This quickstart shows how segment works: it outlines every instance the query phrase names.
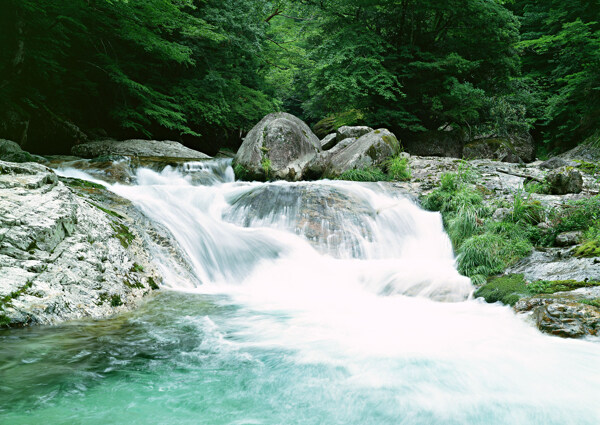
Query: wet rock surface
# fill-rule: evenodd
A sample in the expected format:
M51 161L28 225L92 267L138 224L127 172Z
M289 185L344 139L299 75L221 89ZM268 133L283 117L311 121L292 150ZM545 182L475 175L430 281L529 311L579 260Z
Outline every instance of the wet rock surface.
M19 164L0 162L0 316L3 326L22 326L32 324L50 324L87 317L99 318L132 308L159 286L162 278L153 260L146 229L139 227L140 218L127 215L126 211L134 210L127 201L113 194L111 202L90 196L95 192L107 192L98 187L77 185L74 189L62 183L52 170L37 164Z

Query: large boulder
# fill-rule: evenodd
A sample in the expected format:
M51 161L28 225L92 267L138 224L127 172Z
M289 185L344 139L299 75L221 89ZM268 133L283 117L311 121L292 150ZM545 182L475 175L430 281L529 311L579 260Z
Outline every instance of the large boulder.
M0 327L33 324L50 324L83 317L104 317L137 304L143 295L150 293L161 280L149 250L144 247L145 239L123 216L98 206L97 202L88 201L64 185L50 169L35 163L19 164L0 161Z
M293 181L301 180L304 176L309 162L313 160L321 150L321 143L304 122L291 114L281 112L267 115L249 132L234 159L234 169L238 178L249 180L258 180L281 179Z
M466 143L463 149L463 155L465 159L491 159L504 162L517 163L523 162L527 163L535 160L535 147L532 139L530 135L525 135L527 136L506 138L497 137L476 139Z
M331 133L323 138L321 141L321 146L322 150L328 150L334 147L338 142L336 133Z
M0 139L0 160L10 162L20 163L29 162L42 162L46 160L41 157L33 155L21 149L21 147L15 142L8 140Z
M583 175L578 171L573 169L573 170L562 172L555 172L550 174L545 178L550 188L550 192L554 195L563 195L572 193L575 194L582 192L583 188Z
M188 148L178 142L172 141L165 141L143 140L132 139L123 141L109 140L96 141L77 145L70 149L73 155L84 158L91 158L115 156L146 157L179 158L194 159L206 159L210 158L208 155Z
M463 148L465 141L465 134L459 130L453 130L451 131L429 131L408 136L403 138L403 146L406 152L412 155L421 156L431 156L442 157L463 158Z
M346 171L380 165L389 157L400 153L401 149L400 143L394 134L385 128L373 131L358 138L348 138L343 140L330 150L322 152L309 164L308 177L313 178L327 177L330 178L337 177Z

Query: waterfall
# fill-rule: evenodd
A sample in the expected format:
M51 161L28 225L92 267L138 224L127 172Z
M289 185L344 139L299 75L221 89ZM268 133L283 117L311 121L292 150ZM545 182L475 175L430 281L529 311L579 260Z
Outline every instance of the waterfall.
M53 392L11 411L8 417L18 424L77 410L85 423L111 423L110 411L130 412L136 423L211 424L528 424L600 424L600 373L600 350L596 341L565 340L541 334L524 316L519 317L508 307L471 299L471 282L456 271L454 255L439 214L423 211L405 194L389 184L364 184L340 181L251 183L235 182L228 159L132 170L132 185L110 184L108 189L132 201L147 216L169 230L188 256L196 279L185 279L163 265L164 290L143 309L127 317L81 331L77 327L54 331L57 337L31 334L32 343L16 345L5 339L7 353L44 345L45 355L22 355L30 364L13 363L14 380L27 388L10 400L17 406L42 387L37 380L59 367L66 371ZM63 168L59 174L90 179L84 172ZM157 264L168 264L162 252L157 250Z

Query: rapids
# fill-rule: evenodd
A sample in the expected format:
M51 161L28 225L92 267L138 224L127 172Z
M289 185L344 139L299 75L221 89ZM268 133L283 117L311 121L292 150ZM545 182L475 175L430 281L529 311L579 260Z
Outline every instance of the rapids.
M516 317L510 308L471 299L472 283L456 271L452 248L439 215L421 210L409 197L387 185L329 181L305 183L236 183L228 160L214 160L155 170L140 167L135 173L133 185L109 184L109 189L130 200L149 217L166 227L189 256L196 280L183 279L157 257L165 281L162 292L137 311L105 321L86 321L49 328L0 331L0 424L57 423L222 424L600 424L600 346L596 340L565 340L540 334L525 317ZM95 179L75 169L58 169L59 175Z

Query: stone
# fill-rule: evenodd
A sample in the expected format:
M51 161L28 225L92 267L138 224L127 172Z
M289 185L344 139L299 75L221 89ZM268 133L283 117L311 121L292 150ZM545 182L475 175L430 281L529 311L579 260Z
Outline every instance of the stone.
M330 150L321 153L308 165L308 176L312 178L319 178L323 177L334 178L349 170L381 165L385 160L391 156L399 154L401 149L400 143L394 134L386 129L378 129L364 135L357 139L353 138L348 138L343 140Z
M550 188L550 192L555 195L563 195L572 193L576 194L582 192L583 188L583 175L577 170L569 170L571 171L559 172L555 172L550 174L545 178Z
M542 162L539 166L540 168L553 170L554 169L570 166L573 167L577 165L578 164L573 161L572 161L559 157L554 157Z
M338 128L336 132L336 138L337 142L341 141L348 138L358 138L373 131L373 129L369 127L365 126L343 126Z
M578 338L586 336L596 336L600 327L600 308L580 302L586 298L580 297L573 290L574 296L571 292L561 293L545 296L537 296L524 299L516 303L515 310L522 313L531 311L533 320L539 329L543 332L565 338Z
M290 114L281 112L267 115L249 132L234 159L234 167L237 177L241 177L239 171L243 170L245 180L259 180L280 179L294 181L303 179L308 165L322 150L320 141L303 121Z
M97 141L76 145L71 150L72 154L79 157L91 159L101 157L119 156L138 157L182 158L191 159L209 159L210 157L205 154L186 147L179 142L171 141L139 140L134 139L122 141L110 140Z
M331 133L321 140L321 146L322 150L328 150L334 147L338 142L336 133Z
M18 164L0 161L0 295L0 313L13 327L34 324L51 324L84 317L105 317L135 306L162 279L152 262L152 255L145 247L142 235L123 216L101 208L66 187L50 169L36 163Z
M510 216L512 214L512 210L508 208L499 208L494 211L492 218L495 221L502 221L506 218Z
M36 155L31 155L30 153L23 150L21 148L17 143L9 140L0 139L0 160L10 162L20 163L31 162L43 162L46 160L44 158Z
M412 135L402 138L404 150L412 155L429 157L430 156L442 157L459 158L463 158L463 148L465 141L465 133L456 130L454 131L430 131Z
M532 137L529 135L518 137L496 137L475 139L465 144L463 152L464 159L489 159L512 163L531 162L535 160L535 148Z
M571 232L567 232L561 233L556 237L555 244L558 246L563 247L577 245L581 241L583 233L580 231L573 231Z

